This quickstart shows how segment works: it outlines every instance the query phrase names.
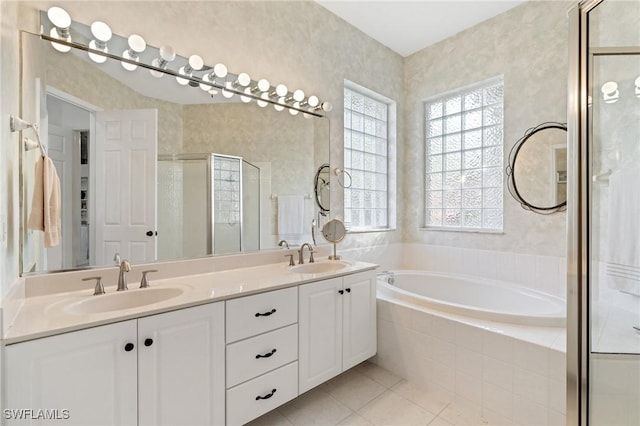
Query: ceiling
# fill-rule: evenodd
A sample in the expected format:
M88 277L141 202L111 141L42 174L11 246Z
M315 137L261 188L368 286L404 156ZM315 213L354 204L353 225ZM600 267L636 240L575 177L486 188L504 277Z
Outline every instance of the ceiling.
M474 0L459 1L455 0L376 1L366 0L315 0L321 5L373 38L403 56L408 56L426 47L506 11L525 2L527 0L498 0L494 1Z

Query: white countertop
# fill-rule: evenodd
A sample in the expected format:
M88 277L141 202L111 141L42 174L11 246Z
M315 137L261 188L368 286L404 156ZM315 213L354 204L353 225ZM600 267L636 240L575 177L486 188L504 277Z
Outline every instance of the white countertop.
M99 313L83 314L70 313L68 308L75 303L95 297L106 297L117 292L114 286L105 287L106 295L93 296L93 288L79 291L72 291L25 297L12 323L4 326L4 344L11 344L48 336L151 315L169 311L293 286L306 283L375 269L378 265L356 261L342 261L347 263L346 267L337 271L313 274L293 273L288 265L281 263L242 268L202 274L177 277L151 281L151 288L177 288L182 290L182 294L167 300L133 308ZM149 289L138 289L138 282L130 282L128 292L143 292ZM316 263L330 263L326 260Z

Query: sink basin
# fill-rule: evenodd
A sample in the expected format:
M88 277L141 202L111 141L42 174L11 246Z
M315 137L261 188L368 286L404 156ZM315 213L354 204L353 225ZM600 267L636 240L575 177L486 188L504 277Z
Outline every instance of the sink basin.
M183 294L183 290L179 288L147 288L145 289L124 291L103 295L94 296L72 304L68 305L65 310L68 313L80 315L102 313L120 310L135 308L168 300Z
M314 274L331 272L335 272L345 268L349 265L345 262L337 261L331 261L333 262L311 263L294 266L290 270L295 273L310 274Z

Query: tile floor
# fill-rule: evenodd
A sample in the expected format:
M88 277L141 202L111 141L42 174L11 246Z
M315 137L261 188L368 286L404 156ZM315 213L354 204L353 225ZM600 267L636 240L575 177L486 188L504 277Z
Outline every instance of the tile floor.
M365 362L302 395L279 408L249 423L250 426L326 425L431 425L435 426L452 425L488 425L487 421L472 414L443 395L423 389L370 362Z

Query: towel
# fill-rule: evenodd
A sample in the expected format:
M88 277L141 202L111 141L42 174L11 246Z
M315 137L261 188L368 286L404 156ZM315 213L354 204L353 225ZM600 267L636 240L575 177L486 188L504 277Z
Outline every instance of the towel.
M35 166L33 198L28 225L29 229L44 231L44 246L47 248L59 245L60 241L61 222L60 213L61 202L60 195L60 181L52 160L47 156L38 156Z
M608 233L608 255L606 263L606 272L609 287L640 296L640 183L640 169L626 169L613 172L609 179L609 201L607 229Z
M295 241L300 240L305 231L304 226L304 196L294 195L289 195L287 196L278 196L278 233L281 238L289 239Z

